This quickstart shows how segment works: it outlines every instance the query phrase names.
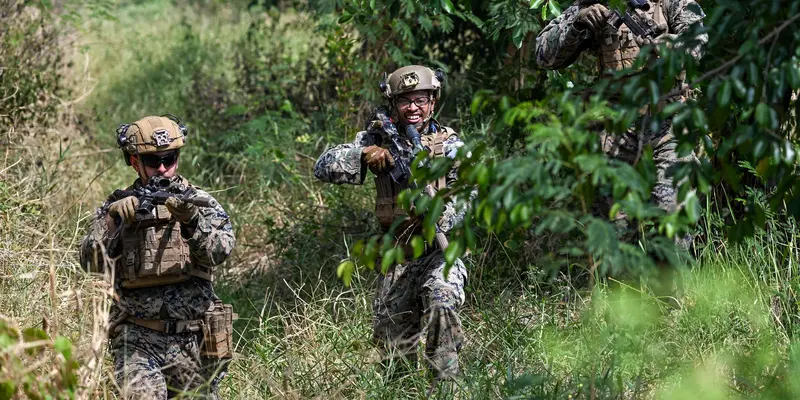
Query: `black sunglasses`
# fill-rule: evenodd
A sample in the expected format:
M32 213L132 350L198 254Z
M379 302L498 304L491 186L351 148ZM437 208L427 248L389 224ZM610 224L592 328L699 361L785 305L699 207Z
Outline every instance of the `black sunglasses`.
M412 100L404 97L396 99L396 103L399 108L404 109L410 107L411 103L415 104L419 108L426 106L430 103L431 99L428 97L419 97Z
M156 168L163 164L167 168L168 168L175 164L177 161L179 154L178 152L174 152L161 156L154 155L152 154L140 155L141 162L147 167Z

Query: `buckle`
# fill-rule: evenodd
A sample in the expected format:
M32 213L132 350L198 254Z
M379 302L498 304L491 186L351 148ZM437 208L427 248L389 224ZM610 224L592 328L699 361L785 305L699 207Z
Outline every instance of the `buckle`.
M168 320L162 320L162 321L164 325L164 332L168 334L174 334L178 333L177 331L178 321L170 319Z

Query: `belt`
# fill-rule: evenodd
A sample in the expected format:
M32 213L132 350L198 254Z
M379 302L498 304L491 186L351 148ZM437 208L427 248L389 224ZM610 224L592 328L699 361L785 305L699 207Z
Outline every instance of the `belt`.
M186 332L198 332L202 330L203 324L203 320L184 320L164 319L154 320L144 319L128 316L125 320L129 322L158 332L170 334L176 334Z

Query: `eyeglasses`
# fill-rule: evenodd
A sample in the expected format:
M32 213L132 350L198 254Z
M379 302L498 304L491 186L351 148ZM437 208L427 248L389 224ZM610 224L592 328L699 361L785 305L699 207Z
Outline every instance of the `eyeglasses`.
M156 168L163 164L165 168L168 168L175 164L177 161L179 154L178 152L172 152L162 156L153 155L153 154L140 155L141 162L147 167Z
M412 100L410 99L401 97L396 100L397 108L404 109L410 107L411 103L415 104L418 107L423 107L429 105L431 100L430 97L419 97Z

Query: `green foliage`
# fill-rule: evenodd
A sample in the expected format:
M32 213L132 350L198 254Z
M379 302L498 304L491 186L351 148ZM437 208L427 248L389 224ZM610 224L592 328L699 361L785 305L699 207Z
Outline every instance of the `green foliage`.
M485 231L513 243L523 239L529 228L537 235L562 237L558 246L536 263L562 268L576 262L601 275L648 272L657 263L681 265L674 241L690 234L701 216L700 198L693 188L706 195L726 187L736 192L744 189L746 171L740 167L742 159L755 166L760 180L770 182L769 205L773 213L785 208L791 216L797 213L794 202L796 186L794 136L794 113L780 110L794 110L800 75L796 59L797 35L786 30L797 18L798 4L776 1L767 12L755 14L739 12L742 2L720 2L708 11L707 26L726 27L712 36L702 65L693 56L698 36L708 30L696 25L679 38L659 45L658 58L649 58L647 47L633 69L596 81L578 96L572 90L551 92L544 101L520 101L511 96L479 94L473 102L472 114L491 120L495 131L511 133L510 140L485 143L460 151L459 183L442 197L446 201L455 200L470 206L461 228L451 233L451 249L448 259L484 247L479 239ZM683 162L666 173L679 183L678 200L684 207L673 213L665 213L648 202L657 175L651 149L645 147L633 165L609 159L602 154L596 135L600 130L621 135L639 118L643 105L657 111L642 129L658 131L669 124L679 143L678 156L691 157L692 149L701 148L706 156L696 162ZM764 206L743 195L736 209L727 211L732 220L725 228L725 235L736 241L753 235L756 229L765 228ZM618 241L613 224L609 224L622 211L635 224L637 242ZM428 181L443 175L454 163L444 161L416 171L418 181ZM370 266L379 250L395 255L387 235L380 245L375 241L366 244L364 261ZM730 57L724 45L744 34L745 39L737 54ZM426 220L425 238L430 240L438 209L432 209ZM594 206L604 197L613 199L613 204L599 216ZM704 94L685 102L673 102L676 96L686 96L688 88ZM403 199L408 208L418 194L411 193ZM508 145L522 144L517 152L508 153ZM688 86L676 78L686 70ZM604 100L614 98L612 105L602 108ZM748 11L760 7L753 1ZM471 200L469 195L475 188L477 195ZM734 92L740 101L733 102Z
M62 55L59 49L59 29L54 23L47 8L30 5L26 2L17 0L2 0L0 4L0 24L4 27L0 34L0 97L0 129L5 137L0 142L7 144L25 134L25 130L33 125L51 122L60 96L65 95L61 75Z
M16 398L23 394L29 399L75 398L78 387L78 375L79 361L73 357L73 347L69 339L62 337L51 339L45 331L39 328L28 328L21 331L5 319L0 319L0 399Z
M381 73L408 61L446 68L450 78L438 118L459 130L470 144L459 154L461 184L431 200L409 191L401 200L428 213L426 233L412 241L417 257L432 235L431 224L448 198L470 207L465 224L453 233L447 259L465 254L471 277L463 317L469 340L462 354L465 377L458 385L436 387L430 397L451 398L453 389L474 398L797 397L797 309L795 164L797 63L796 5L783 1L722 1L704 5L714 34L701 64L666 48L644 72L625 71L604 81L594 77L594 60L587 56L563 72L542 72L532 63L533 39L546 20L566 8L567 1L265 1L228 3L216 1L94 3L78 20L95 87L76 111L87 141L57 153L70 166L72 152L93 155L112 146L114 126L148 114L175 113L189 122L191 134L180 171L215 193L231 214L239 238L236 253L214 285L242 316L235 328L241 335L222 394L232 398L339 396L343 397L417 398L427 395L430 384L421 370L397 382L386 382L371 343L370 289L374 275L365 275L349 257L361 252L372 256L383 271L407 256L377 231L370 209L374 189L317 185L310 171L317 155L329 145L350 141L379 97L375 87ZM681 165L675 172L684 208L671 216L648 203L656 171L647 148L634 166L604 158L595 137L599 129L620 133L635 120L642 105L654 106L675 87L675 77L683 66L698 93L687 105L670 105L656 116L656 123L672 118L685 155L699 144L701 163ZM28 391L68 398L76 390L74 361L86 358L64 338L49 338L44 330L30 329L0 336L0 399ZM0 183L0 230L12 245L0 254L24 254L30 245L9 239L28 235L47 214L40 197L17 191L17 182L4 176ZM655 263L679 264L672 239L693 231L700 222L697 266L686 274L673 300L649 294L652 289L629 278L655 272ZM133 175L114 157L97 161L121 167L98 178L102 193L79 194L90 209L110 187L127 184ZM8 290L8 309L36 322L42 317L17 290ZM608 219L619 210L631 216L637 241L628 243ZM438 178L453 164L446 159L414 170L419 181ZM32 87L38 73L57 70L33 67L20 82ZM609 210L594 212L593 205L600 195L614 199ZM45 162L50 186L66 179ZM583 287L587 275L615 277L597 281L590 292ZM43 343L14 353L22 341ZM51 235L73 243L81 234ZM24 369L42 359L47 367ZM66 284L59 263L58 283Z

